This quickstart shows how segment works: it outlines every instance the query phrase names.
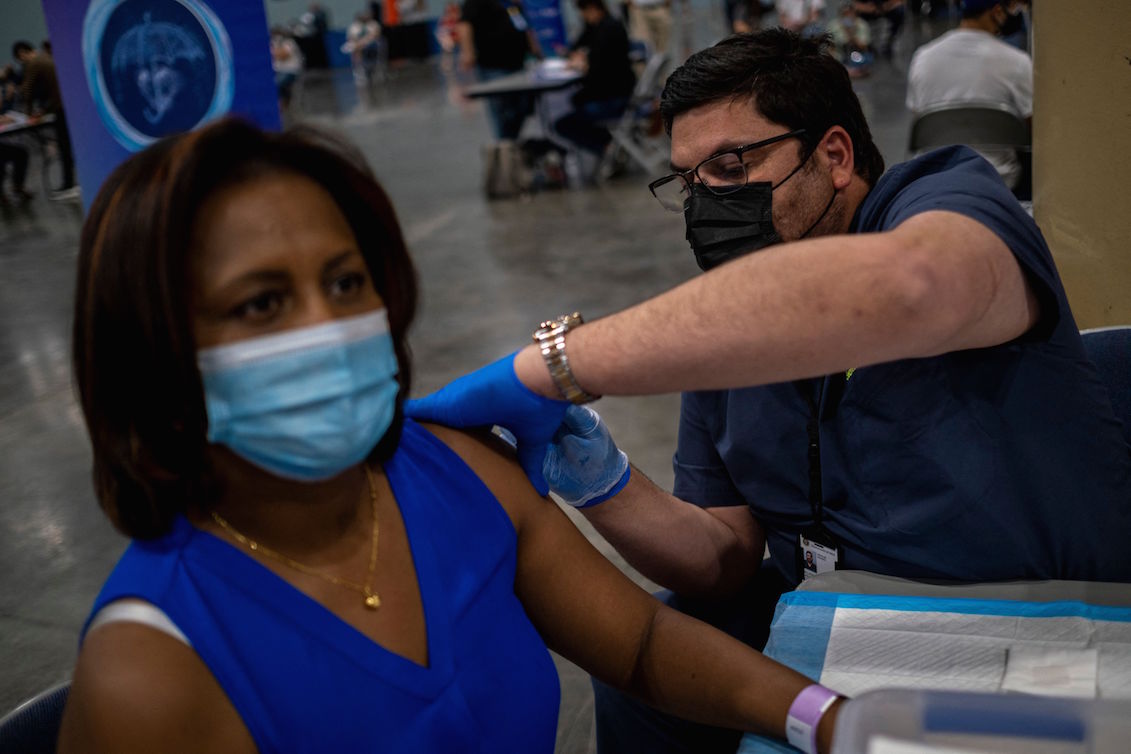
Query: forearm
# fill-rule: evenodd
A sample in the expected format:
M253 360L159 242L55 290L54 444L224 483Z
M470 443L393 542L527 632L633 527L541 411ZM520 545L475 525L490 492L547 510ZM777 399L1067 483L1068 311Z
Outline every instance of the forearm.
M723 633L668 608L662 606L656 613L626 689L662 710L711 725L784 737L786 720L792 701L812 680L767 658ZM824 715L818 728L819 750L828 753L839 703Z
M635 585L592 546L557 506L538 499L513 467L496 469L498 476L464 447L463 435L442 429L438 436L455 438L452 445L482 477L513 520L518 536L515 593L548 646L607 683L630 692L670 712L689 719L783 736L787 711L796 696L810 681L706 624L671 610Z
M567 340L570 365L579 384L589 393L628 395L760 385L822 375L891 360L929 356L953 350L996 344L1021 334L1035 319L1035 308L1022 313L1012 297L1004 321L996 308L991 322L988 310L1003 282L997 256L988 264L982 254L962 247L987 242L985 227L953 213L934 213L947 216L885 233L826 237L779 246L741 257L634 307L575 329ZM528 347L515 362L516 374L532 389L545 395L557 395L537 351ZM1000 265L1014 264L1009 286L1025 286L1012 256ZM954 227L938 240L940 222Z
M474 47L474 33L470 23L462 21L456 25L456 34L460 50L460 59L462 64L466 67L470 67L474 64L476 59Z
M605 503L580 510L601 535L639 572L656 583L677 593L692 596L724 596L737 590L751 578L760 563L764 541L760 530L745 505L725 508L704 509L679 499L661 489L634 467L628 486L615 497Z

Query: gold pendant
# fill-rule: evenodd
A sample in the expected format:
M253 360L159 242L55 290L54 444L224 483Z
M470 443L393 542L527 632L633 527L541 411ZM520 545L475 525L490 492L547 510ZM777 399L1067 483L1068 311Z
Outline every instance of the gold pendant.
M375 610L379 608L381 603L377 594L368 594L365 598L364 603L365 607L372 610Z

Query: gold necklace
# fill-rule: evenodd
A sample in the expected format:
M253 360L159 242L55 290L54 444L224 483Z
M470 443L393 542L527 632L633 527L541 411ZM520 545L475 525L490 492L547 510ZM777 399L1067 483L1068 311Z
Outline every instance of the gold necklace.
M363 604L367 609L376 610L381 604L380 598L372 588L376 567L379 531L377 513L377 492L372 473L367 464L363 465L368 483L372 505L373 527L371 549L365 583L359 583L322 572L298 562L247 537L238 531L216 511L211 512L212 519L239 542L251 550L262 554L302 573L324 579L330 583L356 591L364 596Z

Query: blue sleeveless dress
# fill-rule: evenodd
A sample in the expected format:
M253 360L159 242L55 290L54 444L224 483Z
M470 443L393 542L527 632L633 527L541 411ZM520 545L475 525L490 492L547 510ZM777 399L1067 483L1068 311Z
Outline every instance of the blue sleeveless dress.
M495 497L453 451L424 429L407 419L399 448L384 468L402 513L418 577L427 629L429 667L422 667L379 646L238 549L178 518L171 533L157 540L132 542L101 591L91 615L111 601L132 596L152 603L164 611L184 633L236 708L261 752L413 752L550 753L554 750L559 699L558 677L550 654L515 595L516 533Z

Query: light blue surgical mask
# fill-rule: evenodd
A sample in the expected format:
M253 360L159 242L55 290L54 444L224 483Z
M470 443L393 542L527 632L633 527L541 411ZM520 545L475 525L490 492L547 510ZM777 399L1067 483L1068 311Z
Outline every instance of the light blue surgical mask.
M197 362L202 375L208 422L208 441L224 445L251 463L278 476L305 481L325 480L364 460L390 427L396 407L398 364L384 308L367 314L197 351Z

